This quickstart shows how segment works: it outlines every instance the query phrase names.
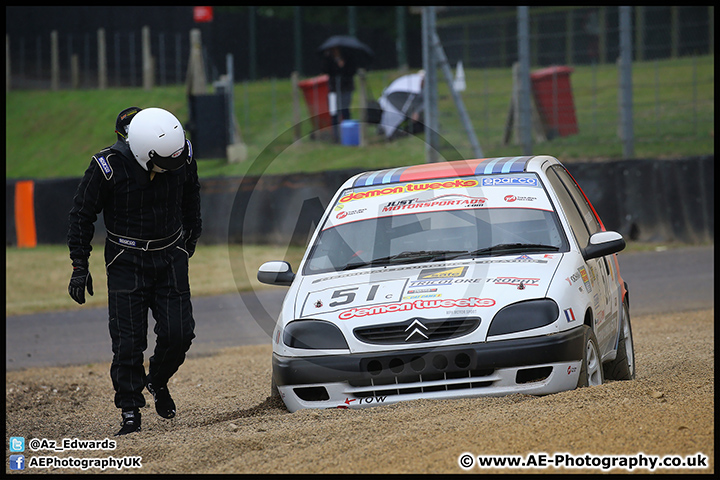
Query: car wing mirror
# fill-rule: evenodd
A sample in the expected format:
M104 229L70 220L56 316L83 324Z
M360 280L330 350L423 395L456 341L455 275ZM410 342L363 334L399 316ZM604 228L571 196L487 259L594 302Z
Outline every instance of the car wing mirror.
M603 231L593 234L590 238L588 244L582 251L583 258L586 260L597 258L616 253L621 251L625 248L626 244L621 234L613 231Z
M282 286L290 286L295 278L295 273L293 273L291 265L287 262L283 261L270 261L261 265L258 270L257 279L261 282L266 284Z

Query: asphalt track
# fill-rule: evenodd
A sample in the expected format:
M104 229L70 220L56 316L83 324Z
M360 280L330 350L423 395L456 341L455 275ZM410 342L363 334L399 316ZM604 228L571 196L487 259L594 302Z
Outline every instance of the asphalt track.
M107 310L103 307L6 317L6 371L35 367L75 365L110 362L112 356L107 323ZM623 279L629 284L631 316L714 308L714 246L690 246L661 251L623 253L619 255L620 271ZM287 287L278 287L255 292L208 297L196 297L192 300L196 322L196 337L189 353L188 358L211 354L225 347L270 343L271 321L279 312ZM149 321L148 349L145 356L151 356L154 342L152 317Z

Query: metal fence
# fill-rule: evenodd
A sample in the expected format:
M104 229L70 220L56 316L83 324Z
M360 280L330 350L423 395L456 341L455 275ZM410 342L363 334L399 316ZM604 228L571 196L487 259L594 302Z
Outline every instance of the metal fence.
M208 79L215 81L224 70L226 54L232 54L235 60L234 79L252 81L261 78L289 78L293 70L304 76L319 75L321 60L315 49L331 35L348 34L348 26L331 23L315 24L314 15L322 6L293 7L294 18L266 17L258 12L258 7L215 7L215 19L207 23L193 22L192 6L84 6L19 7L7 7L6 50L6 80L11 89L102 88L99 79L102 67L100 57L105 55L108 87L134 87L143 85L143 29L149 29L149 46L147 50L154 59L154 85L184 84L190 50L190 30L201 30ZM397 24L395 29L366 22L349 29L375 51L372 68L380 70L398 67L398 63L419 63L419 47L416 42L407 42L419 17L408 12L408 7L385 7L386 16L394 16ZM334 7L349 14L363 7ZM52 85L53 67L59 71L57 85Z
M513 75L511 66L524 60L529 64L533 106L531 152L576 155L578 149L585 149L584 155L591 157L663 156L664 152L681 150L690 156L714 153L714 7L710 6L641 7L436 7L436 30L448 62L457 76L462 65L465 77L462 100L485 156L513 155L524 145L517 128L521 120L517 103L519 77ZM448 84L438 75L438 132L465 157L473 155L472 143L453 103ZM518 11L527 8L528 53L525 59L520 54ZM623 8L628 14L627 51L629 70L623 74L620 59L623 54L621 42L621 13ZM628 101L631 108L623 111L623 103ZM631 115L623 124L623 114ZM557 73L545 79L552 70Z
M142 85L142 33L140 29L136 31L116 31L106 36L103 29L97 31L53 36L53 32L42 32L32 36L24 36L8 39L8 57L11 62L12 77L8 79L10 84L23 89L72 88L99 88L98 57L100 38L104 36L108 87L136 87ZM149 38L152 51L156 60L155 71L155 85L184 84L190 50L189 36L178 33L151 32ZM52 84L53 55L59 62L57 68L57 85Z

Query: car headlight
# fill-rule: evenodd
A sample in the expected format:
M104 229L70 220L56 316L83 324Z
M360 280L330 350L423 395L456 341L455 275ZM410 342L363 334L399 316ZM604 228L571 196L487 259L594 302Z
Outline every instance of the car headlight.
M304 349L349 349L349 348L344 336L337 326L329 322L321 320L298 320L290 322L285 328L283 335L283 343L289 347Z
M541 327L552 323L557 320L559 313L559 309L557 305L552 299L544 299L523 301L509 305L503 308L494 316L488 331L488 336L494 336L507 334Z

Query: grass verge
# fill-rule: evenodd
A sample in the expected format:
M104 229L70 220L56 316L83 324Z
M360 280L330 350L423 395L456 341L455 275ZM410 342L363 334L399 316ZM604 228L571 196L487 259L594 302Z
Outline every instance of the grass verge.
M81 307L68 296L67 288L72 269L66 246L44 245L33 249L6 248L6 316L92 307L101 307L107 305L107 288L102 247L95 247L90 258L90 269L93 280L94 296L86 295L86 303ZM274 288L259 283L256 278L257 269L263 262L271 260L287 260L295 269L299 264L305 249L298 247L285 248L268 246L200 245L190 261L190 282L193 296L203 296L225 294L262 288ZM242 258L246 271L232 271L231 258L236 260ZM232 263L240 266L241 261Z

